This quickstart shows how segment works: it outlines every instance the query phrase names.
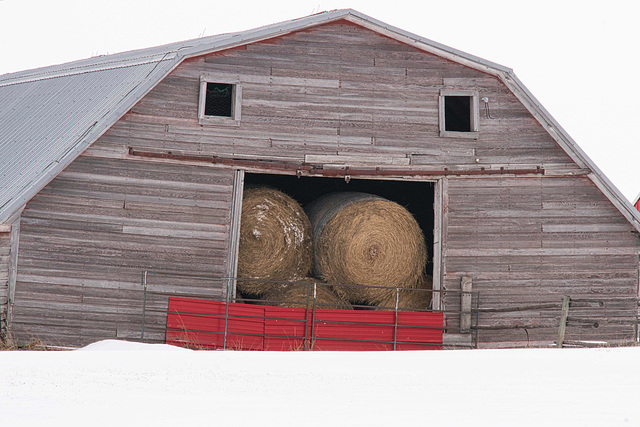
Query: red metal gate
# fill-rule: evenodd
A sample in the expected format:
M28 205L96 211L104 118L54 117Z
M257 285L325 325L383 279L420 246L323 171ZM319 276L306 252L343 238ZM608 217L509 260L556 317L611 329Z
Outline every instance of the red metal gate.
M298 308L288 308L249 304L233 303L176 297L169 297L166 342L170 344L207 349L265 350L276 351L303 350L426 350L441 349L443 337L443 314L436 312L380 311Z

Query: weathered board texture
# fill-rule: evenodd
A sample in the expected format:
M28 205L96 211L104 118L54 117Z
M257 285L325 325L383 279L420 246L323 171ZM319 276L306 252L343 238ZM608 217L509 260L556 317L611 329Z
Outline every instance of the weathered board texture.
M55 345L78 345L104 338L140 338L143 299L142 272L147 270L215 277L225 276L232 174L228 171L185 165L166 165L136 161L80 157L29 203L23 214L21 227L19 269L12 329L19 338L36 338ZM220 286L212 290L209 284L199 280L168 278L163 281L156 279L149 285L160 291L169 279L180 292L219 296ZM146 337L153 337L153 328L148 326ZM150 316L147 324L153 324L157 320ZM156 339L163 338L163 333L156 331Z
M638 237L631 226L587 177L529 177L492 179L450 179L447 215L444 288L450 290L460 289L460 277L468 274L473 277L473 290L479 293L479 341L488 346L515 344L537 345L554 340L557 335L563 295L570 296L574 301L570 309L565 339L577 341L633 341L635 334L635 317L638 277ZM447 302L449 310L459 302L452 298Z
M186 61L159 84L77 160L28 203L22 217L17 289L13 329L22 339L38 338L53 344L80 345L97 339L141 336L143 298L141 276L143 271L222 277L226 271L234 167L136 157L128 150L266 160L302 164L307 156L330 159L367 157L367 164L393 165L393 169L544 168L546 174L520 177L494 175L480 178L448 177L442 224L442 270L444 289L458 289L462 274L471 276L480 295L480 309L495 309L570 296L637 296L638 272L637 237L624 219L558 145L510 91L497 78L429 54L353 24L342 21ZM480 312L480 342L492 347L502 342L553 341L560 309L541 312ZM471 90L490 100L490 117L481 110L478 139L439 137L438 100L441 89ZM201 74L236 79L242 86L242 117L239 126L203 126L198 123L198 95ZM153 285L167 293L221 294L225 284L155 275ZM612 323L589 328L569 322L566 339L590 339L606 335L628 340L634 327ZM146 319L146 339L164 340L163 298L147 301L152 310ZM628 317L635 312L627 302L611 303L606 312ZM445 308L454 309L456 302L445 297ZM456 315L446 320L455 326Z

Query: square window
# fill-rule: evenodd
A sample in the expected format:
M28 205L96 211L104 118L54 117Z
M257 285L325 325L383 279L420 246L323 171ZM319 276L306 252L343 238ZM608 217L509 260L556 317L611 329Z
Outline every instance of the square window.
M471 122L471 111L472 97L468 96L445 96L445 131L470 132L472 131Z
M478 130L479 118L478 94L471 91L442 90L440 94L439 103L439 118L440 136L447 137L477 138L479 134Z
M235 80L219 77L206 75L202 75L200 81L200 89L198 113L198 117L200 125L217 125L238 126L240 121L241 107L241 84Z
M233 117L233 100L234 86L231 84L207 82L206 87L205 106L204 115L208 116Z

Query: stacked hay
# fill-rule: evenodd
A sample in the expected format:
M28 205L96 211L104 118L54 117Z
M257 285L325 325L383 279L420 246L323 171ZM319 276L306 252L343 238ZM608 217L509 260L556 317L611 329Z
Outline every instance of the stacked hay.
M282 192L268 187L245 188L242 207L237 275L240 279L236 287L246 296L259 297L269 288L269 284L260 281L296 281L308 277L311 272L313 251L311 226L305 212L295 200Z
M396 296L396 289L387 291L386 297L379 302L379 307L384 310L395 309L397 299L398 305L398 309L403 310L423 310L428 309L432 298L432 292L429 291L432 289L432 280L431 276L423 276L416 288L409 289L405 288L401 289Z
M376 286L378 288L369 288L365 286L353 286L335 287L336 293L354 304L378 305L388 296L389 290L379 287L412 288L420 286L426 265L427 253L423 233L413 216L399 204L371 194L351 192L329 193L306 207L313 229L315 251L314 258L314 269L317 276L332 284L350 284Z
M286 283L276 285L263 295L264 304L274 306L298 308L310 308L314 306L314 284L315 280L310 278L300 283ZM328 285L316 284L315 308L330 309L353 309L348 301L338 296Z

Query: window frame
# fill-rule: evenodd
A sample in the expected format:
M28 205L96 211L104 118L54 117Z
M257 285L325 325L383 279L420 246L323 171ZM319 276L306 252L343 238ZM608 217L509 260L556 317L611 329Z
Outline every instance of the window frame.
M200 76L199 104L198 105L198 120L200 125L216 125L239 126L241 118L242 86L238 79L204 74ZM231 116L217 116L205 115L205 111L207 88L208 83L228 84L232 85L233 90L231 112Z
M470 90L459 90L441 89L439 97L439 129L441 137L451 137L477 139L479 136L479 123L480 119L479 114L479 96L478 92ZM471 100L470 123L471 131L447 131L446 128L445 103L445 98L449 96L460 96L469 97Z

